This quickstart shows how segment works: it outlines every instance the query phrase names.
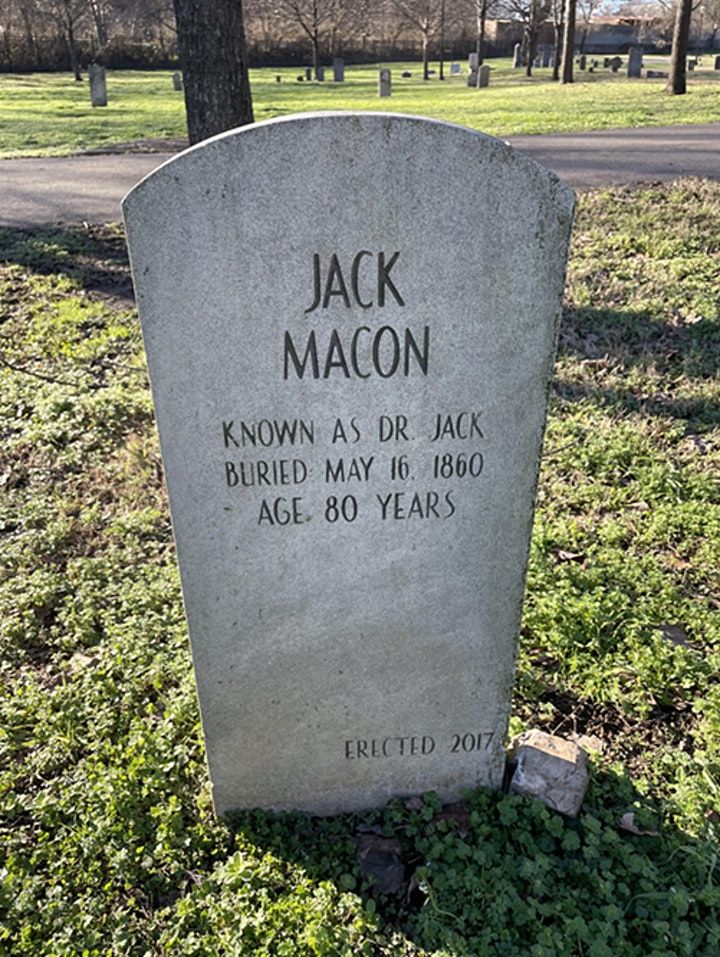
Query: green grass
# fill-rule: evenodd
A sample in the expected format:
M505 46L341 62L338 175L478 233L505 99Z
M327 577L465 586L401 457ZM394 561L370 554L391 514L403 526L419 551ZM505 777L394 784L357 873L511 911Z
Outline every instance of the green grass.
M248 814L222 825L211 815L193 680L142 350L119 229L0 231L0 536L0 618L2 634L0 730L0 953L15 957L185 954L209 957L232 955L502 957L716 957L720 950L720 878L717 831L720 820L720 483L720 184L692 181L662 187L589 193L581 197L534 531L512 726L594 734L606 745L593 759L591 789L580 819L570 822L529 800L476 791L461 806L442 813L436 799L328 820ZM406 884L396 896L375 896L356 859L358 829L376 828L394 841L407 867ZM617 825L628 810L648 835L631 835Z
M481 91L466 88L465 77L452 77L441 83L435 78L423 83L418 63L393 64L394 95L381 101L377 95L377 67L349 67L345 84L297 82L298 68L252 70L251 74L256 120L297 112L334 109L388 110L436 117L498 135L566 131L720 121L720 74L709 69L710 58L706 57L704 66L689 75L689 92L681 98L664 94L664 80L627 80L622 73L615 76L602 70L593 74L577 71L577 82L569 87L551 83L549 70L538 70L531 80L512 70L508 59L491 60L491 88ZM86 81L79 85L67 74L0 75L0 153L1 157L63 154L146 138L180 137L185 134L183 97L172 89L170 72L110 71L108 79L109 106L92 109ZM402 79L399 75L405 67L414 73L411 79ZM282 76L283 83L275 83L276 73Z

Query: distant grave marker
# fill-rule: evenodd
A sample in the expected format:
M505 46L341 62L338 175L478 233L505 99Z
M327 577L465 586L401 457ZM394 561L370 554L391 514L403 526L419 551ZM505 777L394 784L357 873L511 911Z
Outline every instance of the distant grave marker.
M477 77L477 89L489 87L490 75L490 67L487 65L482 65L479 69Z
M378 92L379 97L390 97L392 92L392 88L391 71L388 69L382 69L379 71Z
M182 75L179 71L175 71L172 75L173 89L176 91L183 91L183 84Z
M267 121L209 139L156 169L125 198L123 205L170 501L216 811L255 807L327 813L356 810L431 789L444 801L456 800L465 786L500 786L549 379L551 375L574 198L557 178L499 140L446 123L388 114L340 113Z
M522 67L522 60L521 45L520 43L516 43L513 50L513 61L512 65L513 69L517 69Z
M340 58L333 58L333 82L344 82L345 66L344 60Z
M638 46L629 47L628 55L627 78L640 78L642 73L643 57L643 48Z
M88 75L90 88L91 104L94 107L103 107L107 106L107 95L106 72L105 67L95 63L91 63L88 68Z

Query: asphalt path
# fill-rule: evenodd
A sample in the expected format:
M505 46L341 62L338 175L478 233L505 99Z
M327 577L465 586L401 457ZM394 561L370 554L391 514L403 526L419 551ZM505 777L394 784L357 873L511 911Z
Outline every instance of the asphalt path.
M720 179L720 124L594 131L579 133L508 137L507 141L578 189L656 181L692 176ZM120 217L120 200L140 179L174 154L172 153L109 153L50 158L0 160L0 225L26 227L57 223L99 223L117 221Z

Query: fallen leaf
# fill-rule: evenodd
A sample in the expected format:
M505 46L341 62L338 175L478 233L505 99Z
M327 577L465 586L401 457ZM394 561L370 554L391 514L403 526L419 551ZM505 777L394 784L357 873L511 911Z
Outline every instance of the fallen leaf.
M405 867L400 856L401 851L399 843L394 839L368 834L363 834L355 838L357 849L357 858L361 873L365 877L373 880L372 894L392 894L398 891L403 884L405 875Z
M576 553L561 549L557 552L557 556L560 562L576 561L580 561L584 560L585 556L583 553Z
M635 816L634 812L626 812L619 821L619 826L625 831L632 834L640 836L658 836L660 832L653 830L639 829L635 823Z
M676 646L691 648L692 646L689 640L689 636L683 626L664 623L660 625L660 630L664 638Z

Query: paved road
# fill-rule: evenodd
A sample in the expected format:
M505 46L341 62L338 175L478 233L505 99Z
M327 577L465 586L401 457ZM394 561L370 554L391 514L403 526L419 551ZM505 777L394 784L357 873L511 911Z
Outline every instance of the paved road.
M540 163L553 170L575 188L582 188L693 176L720 178L720 124L597 131L583 133L509 137L508 141ZM124 194L145 175L172 155L167 153L125 153L34 159L0 160L0 225L31 226L57 222L108 222L120 219L119 203Z

